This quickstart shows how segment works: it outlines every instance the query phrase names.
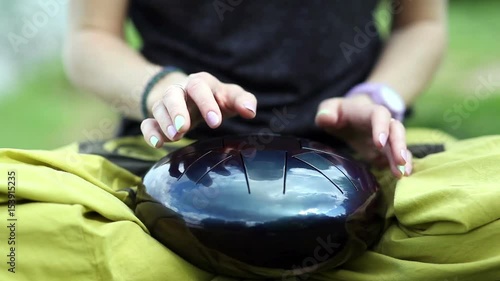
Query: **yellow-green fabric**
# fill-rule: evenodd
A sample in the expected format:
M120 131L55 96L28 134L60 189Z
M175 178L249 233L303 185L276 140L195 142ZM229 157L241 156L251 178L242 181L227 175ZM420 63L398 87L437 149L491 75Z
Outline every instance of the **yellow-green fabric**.
M140 183L140 178L100 156L77 153L78 145L72 145L53 151L0 149L0 280L175 280L220 281L243 280L219 276L203 271L188 263L152 238L127 204L129 193L122 188L136 188ZM432 135L431 142L446 141L446 151L415 160L413 176L397 181L386 172L374 171L383 188L384 196L393 203L387 212L388 227L379 243L371 250L340 268L321 272L311 272L299 278L291 277L286 280L437 280L500 280L500 136L494 136L458 141L436 131L424 130L408 130L408 143L426 142ZM8 217L8 171L15 171L17 179L15 193L16 256L15 273L8 272ZM136 142L141 149L136 156L157 159L163 154L146 146L142 140L129 138L124 142ZM283 272L274 270L247 273L258 281L258 275L267 275L283 281ZM186 142L175 145L183 146Z

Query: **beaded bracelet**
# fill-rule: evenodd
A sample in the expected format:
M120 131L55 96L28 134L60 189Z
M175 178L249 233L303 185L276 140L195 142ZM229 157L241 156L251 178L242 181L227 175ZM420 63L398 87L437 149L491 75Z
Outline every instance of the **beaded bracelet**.
M167 66L163 68L149 80L145 88L141 97L141 108L144 119L149 118L147 104L147 99L153 87L163 78L167 75L173 72L177 71L181 71L180 69L172 66Z

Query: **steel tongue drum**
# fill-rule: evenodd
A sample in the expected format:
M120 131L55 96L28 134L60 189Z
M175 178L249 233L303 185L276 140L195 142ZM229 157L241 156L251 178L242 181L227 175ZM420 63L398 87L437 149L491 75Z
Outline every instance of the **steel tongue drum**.
M281 136L266 136L247 135L202 140L170 153L154 165L143 178L143 185L137 190L135 213L157 240L186 260L207 271L236 277L242 272L256 272L269 269L278 269L297 275L314 270L336 267L361 254L378 240L382 232L384 205L376 180L366 167L332 147L305 139Z

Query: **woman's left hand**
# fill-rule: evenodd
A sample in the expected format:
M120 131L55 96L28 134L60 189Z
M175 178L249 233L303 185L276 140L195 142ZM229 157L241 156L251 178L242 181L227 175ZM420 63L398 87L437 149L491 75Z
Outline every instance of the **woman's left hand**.
M367 95L360 95L352 98L332 98L325 100L319 105L316 117L316 124L332 135L340 138L348 144L365 159L378 166L383 166L389 164L392 172L398 179L404 175L410 175L412 170L412 154L406 147L405 128L401 122L392 118L388 109L383 106L375 104Z

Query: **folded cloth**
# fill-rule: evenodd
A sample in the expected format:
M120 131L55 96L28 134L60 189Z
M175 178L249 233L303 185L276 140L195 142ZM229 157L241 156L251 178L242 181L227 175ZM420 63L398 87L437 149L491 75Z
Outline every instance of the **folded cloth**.
M140 174L170 150L185 145L187 141L170 145L164 150L156 150L148 147L141 138L125 138L106 142L75 144L53 151L0 149L0 223L0 255L0 280L170 280L223 281L240 280L208 273L193 266L152 238L131 209L134 191L141 182ZM384 197L391 203L386 215L387 227L380 241L370 250L339 268L310 272L305 272L300 276L293 276L290 271L249 268L239 268L242 277L258 280L387 280L500 280L500 205L497 201L500 196L498 185L500 181L500 135L457 141L437 131L409 129L408 144L444 144L445 151L414 160L414 174L397 182L388 171L374 171L382 187Z

